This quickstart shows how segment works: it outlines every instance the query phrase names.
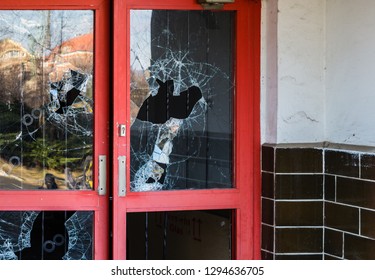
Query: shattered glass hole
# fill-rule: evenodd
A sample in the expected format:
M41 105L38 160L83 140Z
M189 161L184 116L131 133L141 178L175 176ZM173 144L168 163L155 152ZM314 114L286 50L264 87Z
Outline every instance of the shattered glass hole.
M64 259L69 260L85 260L92 259L93 241L93 212L85 211L73 212L69 211L4 211L0 213L0 260L9 260L13 259L26 260L60 260Z
M233 44L233 22L234 14L230 12L213 13L208 11L147 11L131 10L131 17L131 113L132 117L131 134L131 191L153 191L183 189L222 188L233 188L232 180L233 106L232 100L234 91L232 62ZM215 22L214 28L206 23ZM195 40L185 40L191 37ZM211 106L206 103L209 99Z

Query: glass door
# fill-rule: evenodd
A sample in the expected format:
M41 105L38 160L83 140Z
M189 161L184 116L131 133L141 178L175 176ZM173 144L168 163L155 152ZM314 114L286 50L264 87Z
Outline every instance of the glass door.
M64 0L54 4L47 4L43 1L1 1L0 6L0 136L0 259L108 259L108 208L107 175L108 144L109 56L109 8L108 1L98 0Z
M124 0L115 2L114 85L114 192L113 251L115 259L250 259L259 257L259 163L258 108L259 72L259 3L245 0L226 5L222 10L206 10L194 1L140 1Z

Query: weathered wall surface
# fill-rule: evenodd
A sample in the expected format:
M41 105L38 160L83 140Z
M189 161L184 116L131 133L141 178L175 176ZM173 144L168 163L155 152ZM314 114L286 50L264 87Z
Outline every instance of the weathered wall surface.
M375 128L374 124L375 116L375 35L373 31L375 27L375 1L367 0L348 1L342 0L327 0L327 43L327 52L326 57L327 65L326 88L326 139L331 142L375 146Z
M336 143L375 146L375 135L373 122L375 118L374 106L375 102L375 35L373 31L375 27L375 2L370 0L347 1L343 0L316 0L312 1L298 0L263 0L262 61L262 143L306 143L327 141Z
M325 44L324 20L325 16L325 0L310 1L300 0L264 0L263 4L262 57L262 122L262 142L279 143L317 142L324 140L325 111L324 72Z

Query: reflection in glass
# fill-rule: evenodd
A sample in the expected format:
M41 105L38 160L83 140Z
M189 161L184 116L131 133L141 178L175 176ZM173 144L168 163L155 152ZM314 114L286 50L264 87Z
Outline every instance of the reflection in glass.
M93 88L92 84L93 64L93 11L72 11L68 10L24 11L0 11L0 156L0 190L51 189L92 189L92 180Z
M205 211L179 211L161 212L127 213L127 259L180 260L227 260L232 258L232 210L209 210Z
M80 211L76 212L68 211L4 211L0 213L0 260L81 260L88 260L92 259L93 223L93 212L87 211Z
M183 189L232 188L232 138L233 134L232 113L234 88L233 83L233 28L234 16L233 12L189 11L162 11L132 10L131 15L131 123L131 191L151 191Z

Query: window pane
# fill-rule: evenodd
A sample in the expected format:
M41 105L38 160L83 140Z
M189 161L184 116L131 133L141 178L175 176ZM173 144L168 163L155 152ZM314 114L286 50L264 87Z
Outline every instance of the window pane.
M232 165L233 145L233 94L234 90L233 75L233 40L234 12L188 11L164 11L132 10L131 15L131 66L131 187L131 191L150 191L184 189L231 188L233 175Z
M0 260L83 260L92 259L93 227L93 212L89 211L4 211L0 213Z
M72 189L89 189L93 188L91 171L92 161L93 125L93 87L92 83L93 67L93 11L50 10L42 11L38 10L28 11L7 10L0 12L0 133L0 190Z

